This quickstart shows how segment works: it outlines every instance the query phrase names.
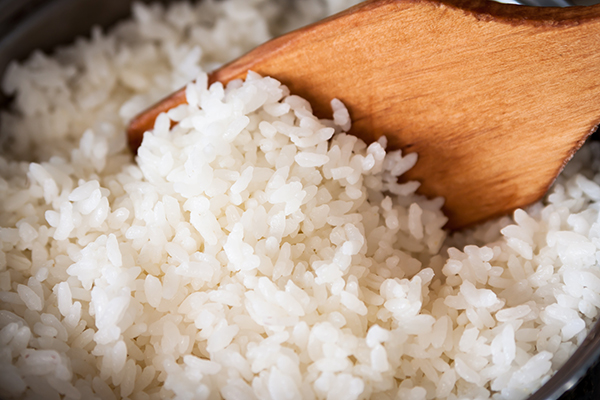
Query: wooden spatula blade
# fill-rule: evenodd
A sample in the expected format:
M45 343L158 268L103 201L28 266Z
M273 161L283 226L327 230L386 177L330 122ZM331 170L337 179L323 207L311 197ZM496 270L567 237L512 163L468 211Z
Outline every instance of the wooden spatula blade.
M512 6L483 1L435 0L398 1L378 0L365 3L324 21L273 40L214 72L210 78L226 83L232 79L243 78L248 70L271 76L289 86L291 91L309 100L318 116L330 116L330 99L337 97L349 107L353 122L352 133L369 142L386 134L391 147L419 153L419 162L402 178L422 181L420 192L428 196L444 196L450 228L461 228L533 203L543 195L566 163L600 121L600 6L561 9ZM144 129L133 124L134 132ZM181 101L181 93L171 98Z

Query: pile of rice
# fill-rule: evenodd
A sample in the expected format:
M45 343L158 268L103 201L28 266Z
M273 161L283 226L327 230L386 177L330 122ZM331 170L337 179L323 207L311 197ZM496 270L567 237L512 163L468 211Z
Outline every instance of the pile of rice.
M0 396L4 398L83 399L407 399L521 399L537 389L564 363L585 337L600 308L599 246L600 168L590 160L600 158L599 146L586 146L558 180L544 203L447 240L441 199L428 200L414 193L419 183L397 184L397 178L416 163L417 155L386 151L385 139L368 145L346 133L351 125L345 106L332 100L333 120L319 120L312 114L310 105L273 79L250 73L247 80L209 86L203 72L261 43L277 32L347 6L344 2L301 2L292 19L283 3L233 1L174 4L168 7L135 5L132 20L117 26L108 36L95 29L91 39L82 40L50 57L37 53L22 65L12 64L3 81L3 90L16 96L14 109L2 116L5 154L0 159ZM125 147L125 123L141 109L196 77L186 90L188 103L158 117L153 131L147 133L135 161ZM171 132L169 120L180 122Z

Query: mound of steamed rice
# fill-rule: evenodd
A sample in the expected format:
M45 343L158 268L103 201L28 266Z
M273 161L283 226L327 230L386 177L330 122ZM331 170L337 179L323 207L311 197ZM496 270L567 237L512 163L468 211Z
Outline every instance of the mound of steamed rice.
M397 177L414 165L417 155L385 151L385 139L368 145L346 133L351 124L343 103L332 100L333 120L317 120L308 103L273 79L250 73L246 81L207 87L204 71L266 40L274 26L289 17L281 4L262 1L205 1L198 5L135 6L133 21L125 22L108 35L98 32L51 57L36 53L23 65L12 64L4 81L4 91L16 95L14 110L3 115L4 156L0 158L0 391L2 398L85 399L408 399L520 399L534 391L556 371L583 340L600 307L600 272L598 268L600 185L597 146L586 146L560 177L544 203L446 240L440 199L429 200L415 194L418 183L397 184ZM125 147L124 127L131 115L194 77L186 92L188 103L160 116L133 161ZM340 4L302 3L297 22L320 17ZM169 120L180 122L171 132Z

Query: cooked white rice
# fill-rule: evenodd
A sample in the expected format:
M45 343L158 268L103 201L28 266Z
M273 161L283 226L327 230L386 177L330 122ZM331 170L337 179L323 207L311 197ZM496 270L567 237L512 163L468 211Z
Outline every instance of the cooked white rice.
M14 110L3 115L6 153L0 160L0 394L3 398L84 399L400 399L522 399L538 388L561 366L583 340L600 307L599 224L600 183L598 146L587 145L559 178L544 203L446 240L440 199L428 200L415 194L418 183L397 184L397 177L414 165L417 155L385 151L385 139L368 145L345 133L351 124L342 102L332 100L332 120L315 119L308 103L271 78L249 74L247 81L207 87L204 72L268 39L282 21L288 29L349 5L345 1L303 2L292 18L280 3L231 1L134 7L134 20L120 24L109 35L99 31L50 57L37 53L22 65L12 64L2 84L5 92L17 95ZM125 148L124 125L139 110L196 77L198 82L187 86L188 103L158 117L153 131L146 134L135 162ZM169 119L180 123L170 132Z

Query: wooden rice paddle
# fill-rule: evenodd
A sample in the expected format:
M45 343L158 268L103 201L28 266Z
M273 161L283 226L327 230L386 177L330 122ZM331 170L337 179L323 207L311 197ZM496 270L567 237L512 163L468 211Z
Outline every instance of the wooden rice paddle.
M428 196L444 196L449 228L460 228L529 205L542 197L566 163L600 122L600 6L561 8L541 8L507 5L479 0L377 0L369 1L320 22L274 39L212 73L209 80L224 82L245 77L248 70L273 77L288 85L292 92L308 99L319 117L331 116L330 100L337 96L349 108L353 124L350 132L369 142L386 134L391 147L418 153L419 161L403 178L422 182L419 192ZM130 148L135 151L141 142L144 131L151 129L157 114L185 102L184 91L180 90L143 113L131 122L128 132Z

